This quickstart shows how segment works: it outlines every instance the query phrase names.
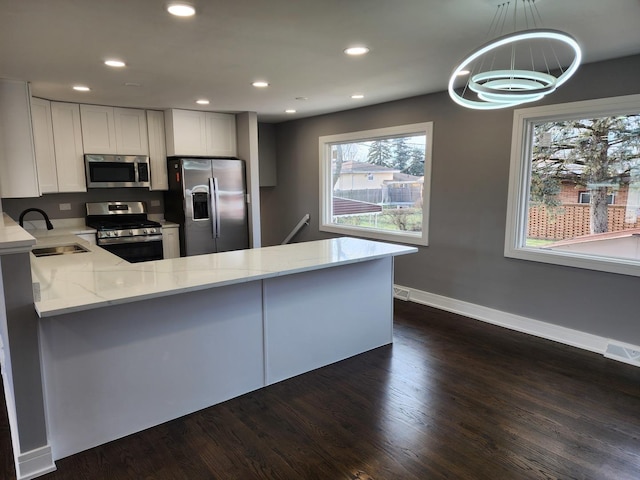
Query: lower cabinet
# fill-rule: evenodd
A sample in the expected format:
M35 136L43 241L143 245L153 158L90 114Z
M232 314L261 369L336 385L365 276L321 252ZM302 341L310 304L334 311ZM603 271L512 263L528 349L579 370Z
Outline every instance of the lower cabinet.
M163 258L165 259L176 258L180 257L179 232L179 226L176 224L172 224L170 225L163 225L162 233L163 247Z

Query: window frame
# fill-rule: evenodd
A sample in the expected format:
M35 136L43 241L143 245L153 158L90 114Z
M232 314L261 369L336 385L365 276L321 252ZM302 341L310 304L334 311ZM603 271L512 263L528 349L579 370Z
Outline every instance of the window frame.
M433 122L423 122L417 123L323 136L319 137L320 190L319 195L319 230L327 232L379 240L423 246L428 246L428 236L432 155L433 143ZM395 138L412 135L425 135L425 148L422 217L422 232L418 234L414 232L386 231L347 225L339 225L332 223L332 184L331 145L338 143L345 143L359 141L369 141L384 138Z
M513 124L506 226L504 256L506 257L627 275L640 276L640 260L627 259L541 249L526 246L526 239L528 220L529 190L531 173L531 156L534 124L590 117L640 113L640 94L528 108L515 110Z

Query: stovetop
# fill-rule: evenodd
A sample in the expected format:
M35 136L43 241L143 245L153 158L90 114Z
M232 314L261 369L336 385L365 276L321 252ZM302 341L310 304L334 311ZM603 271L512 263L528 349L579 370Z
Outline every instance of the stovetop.
M116 220L99 218L95 219L88 217L86 223L90 227L100 231L111 230L139 229L142 228L160 228L161 224L157 222L146 219L133 219L119 218Z
M161 224L147 218L146 202L99 202L86 204L87 212L86 225L96 229L98 242L105 241L115 242L119 239L126 241L135 240L129 237L148 237L138 239L142 241L148 241L162 235Z

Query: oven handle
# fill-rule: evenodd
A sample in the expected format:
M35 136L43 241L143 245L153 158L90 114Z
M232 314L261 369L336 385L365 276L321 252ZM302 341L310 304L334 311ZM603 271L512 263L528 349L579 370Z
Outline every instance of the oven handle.
M135 236L125 237L109 238L97 239L97 246L104 245L111 245L129 243L140 243L147 242L162 241L162 235L149 235L145 236Z
M210 206L213 217L212 224L212 232L213 238L220 238L220 215L219 194L219 190L218 179L215 177L210 177L209 180L209 185L211 194L210 197L211 206Z

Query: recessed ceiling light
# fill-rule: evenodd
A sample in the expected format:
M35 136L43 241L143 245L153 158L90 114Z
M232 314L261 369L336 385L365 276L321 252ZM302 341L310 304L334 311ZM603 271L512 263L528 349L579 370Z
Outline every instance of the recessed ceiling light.
M364 95L362 94L354 94L350 97L353 99L360 99L364 98Z
M269 83L265 81L256 81L252 83L253 86L259 88L264 88L269 86Z
M196 11L193 5L185 2L173 2L167 5L167 11L171 14L176 16L185 17L191 16L195 15Z
M299 97L295 97L295 100L301 101L305 101L308 100L308 97L301 96Z
M199 99L195 101L197 102L195 103L202 105L206 105L210 104L210 101L206 99Z
M369 52L371 50L367 47L363 46L353 46L355 47L350 47L344 50L344 53L348 55L355 56L363 55Z
M296 110L294 109L287 109L286 108L285 113L290 114L296 113Z
M119 60L113 59L109 59L105 61L104 60L104 64L108 66L115 67L124 67L126 66L125 62Z
M73 86L73 89L77 91L84 91L82 92L90 91L90 88L86 86L82 85L77 85Z

